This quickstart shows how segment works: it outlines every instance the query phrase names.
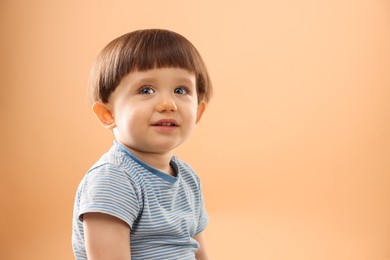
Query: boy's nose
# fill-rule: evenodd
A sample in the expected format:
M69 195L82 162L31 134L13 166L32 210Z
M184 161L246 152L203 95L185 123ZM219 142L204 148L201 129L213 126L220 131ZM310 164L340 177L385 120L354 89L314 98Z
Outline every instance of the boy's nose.
M156 106L156 110L159 112L173 112L177 110L177 107L175 101L171 98L163 98L165 99L161 99Z

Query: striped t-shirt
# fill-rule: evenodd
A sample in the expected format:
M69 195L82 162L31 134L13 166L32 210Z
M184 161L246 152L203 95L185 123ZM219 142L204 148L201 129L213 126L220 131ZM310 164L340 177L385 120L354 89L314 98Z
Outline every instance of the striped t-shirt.
M189 166L174 156L170 163L176 172L176 177L171 176L147 165L136 157L122 145L115 141L112 147L88 172L79 185L75 201L73 221L73 229L72 240L73 248L76 259L87 259L85 245L83 223L83 214L90 212L98 212L112 215L126 222L130 227L130 243L132 259L195 259L195 254L199 247L198 242L192 238L205 228L208 221L206 213L199 178Z

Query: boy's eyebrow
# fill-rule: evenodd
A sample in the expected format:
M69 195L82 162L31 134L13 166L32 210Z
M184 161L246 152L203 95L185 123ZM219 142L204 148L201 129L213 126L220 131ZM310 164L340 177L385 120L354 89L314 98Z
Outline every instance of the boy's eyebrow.
M180 82L184 82L188 84L194 84L195 82L190 79L186 77L181 77L177 78L177 81Z
M135 80L135 83L139 84L150 83L154 83L156 80L151 77L145 77Z
M156 78L152 77L144 77L139 79L138 79L134 82L137 84L145 84L156 83L158 80ZM194 81L186 77L178 77L173 80L173 81L178 83L182 83L191 84L191 85L196 84Z

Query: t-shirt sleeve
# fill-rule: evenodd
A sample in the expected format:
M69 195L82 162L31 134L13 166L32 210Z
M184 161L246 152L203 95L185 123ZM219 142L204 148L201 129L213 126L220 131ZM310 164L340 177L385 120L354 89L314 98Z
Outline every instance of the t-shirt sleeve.
M132 228L134 222L137 217L140 210L139 201L133 184L126 173L125 173L115 165L106 164L91 170L86 176L79 192L80 205L78 218L82 221L84 213L102 213L111 215L120 219L127 223Z
M201 186L199 179L198 178L199 190L199 219L197 228L196 233L197 234L201 232L205 229L208 224L208 217L205 206L202 189Z

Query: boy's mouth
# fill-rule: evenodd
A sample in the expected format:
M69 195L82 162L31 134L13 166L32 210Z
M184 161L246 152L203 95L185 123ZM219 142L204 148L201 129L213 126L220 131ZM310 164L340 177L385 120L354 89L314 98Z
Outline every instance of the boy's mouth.
M163 119L165 120L160 120L152 124L152 126L171 127L176 127L180 125L174 120L170 119Z
M155 124L155 126L175 126L177 125L173 123L169 123L167 122L165 123Z

